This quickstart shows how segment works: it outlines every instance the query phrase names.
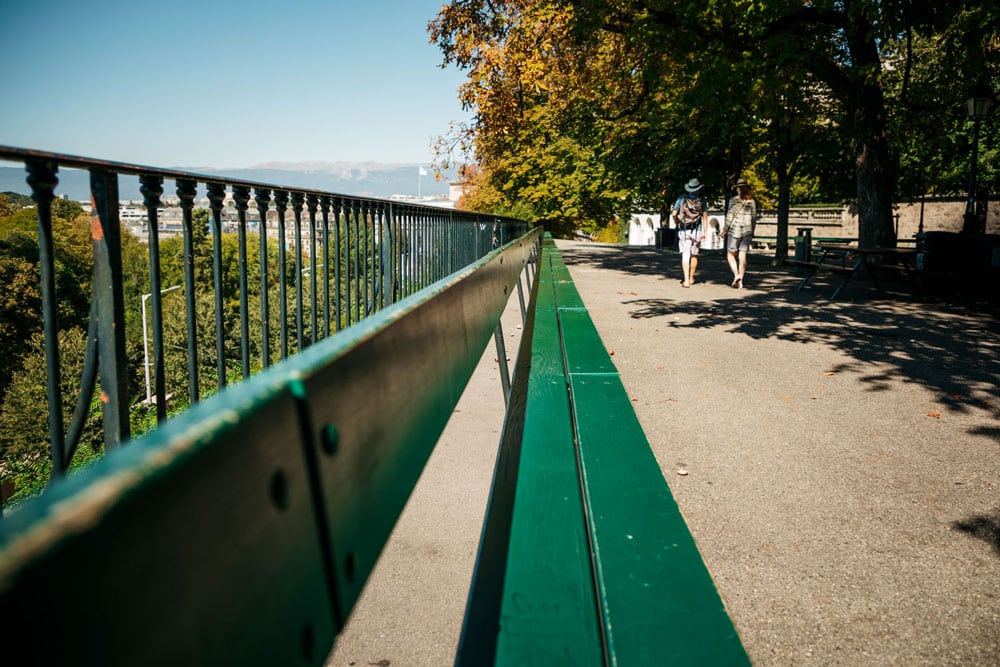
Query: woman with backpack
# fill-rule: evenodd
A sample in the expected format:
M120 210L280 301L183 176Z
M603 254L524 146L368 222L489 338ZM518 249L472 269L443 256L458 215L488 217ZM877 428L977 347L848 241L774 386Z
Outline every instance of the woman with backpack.
M726 238L727 260L734 277L732 284L732 288L742 288L746 269L748 253L753 236L755 225L759 216L758 208L751 189L749 185L745 179L740 178L735 184L736 196L732 197L729 202L722 234Z
M704 199L697 193L703 186L697 178L692 178L685 186L686 193L678 197L672 208L673 216L678 232L678 248L682 255L683 287L689 287L693 284L698 261L698 255L700 247L706 236L708 217L707 205Z

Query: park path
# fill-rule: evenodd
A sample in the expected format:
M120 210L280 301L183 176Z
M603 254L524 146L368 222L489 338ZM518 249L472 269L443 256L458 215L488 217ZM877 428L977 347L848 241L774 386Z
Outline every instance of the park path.
M681 288L678 255L659 249L558 241L567 266L616 366L665 476L755 665L1000 665L1000 342L996 305L915 297L905 291L882 293L852 282L836 302L826 298L833 288L819 279L800 293L789 270L754 262L742 291L729 288L730 273L720 254L705 255L694 287ZM502 415L495 356L491 343L329 664L447 665L453 661ZM520 322L515 300L502 320L512 356Z

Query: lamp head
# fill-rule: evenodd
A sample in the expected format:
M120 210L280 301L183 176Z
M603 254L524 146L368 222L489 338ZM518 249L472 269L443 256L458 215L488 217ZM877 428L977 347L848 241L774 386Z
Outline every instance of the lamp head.
M979 82L974 86L967 101L968 116L973 119L982 118L988 115L992 105L994 97L992 90L983 83Z

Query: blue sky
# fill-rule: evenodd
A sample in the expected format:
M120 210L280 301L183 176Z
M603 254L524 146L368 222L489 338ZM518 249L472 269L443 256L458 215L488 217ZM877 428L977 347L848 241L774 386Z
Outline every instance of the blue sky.
M446 132L450 121L468 121L455 93L465 74L453 67L441 69L441 51L430 43L426 27L444 0L181 0L153 3L142 0L0 0L0 81L4 91L0 112L0 144L162 167L243 167L267 161L367 161L430 164L432 139Z

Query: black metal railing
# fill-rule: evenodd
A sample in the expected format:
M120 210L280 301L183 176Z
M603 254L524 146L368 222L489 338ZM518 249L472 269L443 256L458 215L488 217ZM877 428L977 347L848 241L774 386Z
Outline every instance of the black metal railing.
M65 474L77 448L98 386L103 419L103 447L114 448L133 435L136 412L155 413L155 424L209 394L293 354L481 258L492 249L529 231L522 221L391 200L375 199L1 146L0 160L23 164L37 211L38 264L45 362L49 441L53 478ZM58 240L54 238L52 209L60 169L77 169L89 172L93 278L83 368L73 416L64 417L64 372L60 364L60 311L56 284ZM122 177L138 178L146 214L133 231L121 224L118 189ZM141 277L135 274L135 256L146 248ZM143 362L139 363L137 318L141 317ZM163 219L173 213L181 224L168 226ZM164 195L169 181L176 185L176 196ZM134 388L145 374L145 393ZM180 228L176 238L167 235L169 228Z

